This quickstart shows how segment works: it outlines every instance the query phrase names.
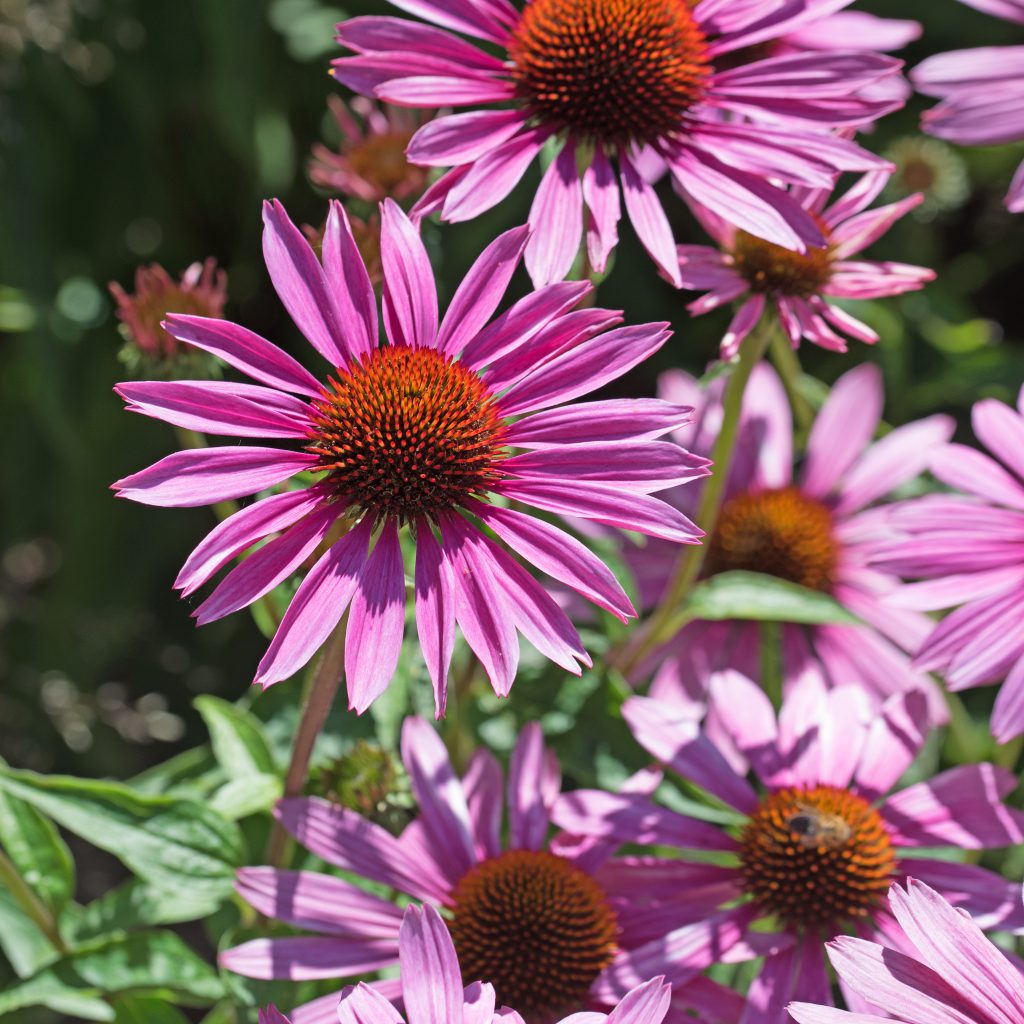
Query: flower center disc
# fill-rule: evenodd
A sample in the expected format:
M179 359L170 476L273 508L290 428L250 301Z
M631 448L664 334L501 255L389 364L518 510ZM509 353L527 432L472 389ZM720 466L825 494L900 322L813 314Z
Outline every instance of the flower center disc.
M411 138L412 132L388 132L367 137L349 151L348 158L355 173L373 185L384 195L389 195L405 182L411 173L418 175L424 173L407 162L405 151Z
M649 142L678 130L683 115L702 95L705 80L710 71L704 37L686 0L531 0L511 36L510 55L514 65L512 74L520 96L539 122L577 133L598 143Z
M481 979L495 985L498 1005L507 1005L525 1016L558 1013L578 1007L595 978L612 960L616 949L617 921L602 889L590 876L565 859L544 851L512 850L478 864L461 879L453 892L454 910L451 932L466 983Z
M841 788L821 786L813 788L787 788L767 796L745 827L741 837L741 860L747 891L773 913L789 923L810 926L831 926L865 916L881 901L890 884L896 865L888 833L878 813L861 797Z
M810 248L804 253L798 253L739 230L736 234L732 253L734 264L741 275L746 279L752 291L805 298L817 294L831 276L831 250L827 248Z
M832 514L825 505L804 495L794 487L738 495L724 503L707 555L707 575L732 570L744 570L769 574L812 589L827 591L831 587L838 558L837 546L833 536Z
M497 467L504 456L504 425L495 400L477 374L431 350L388 345L377 350L362 364L354 364L350 372L339 369L317 401L308 450L320 456L319 470L328 471L339 497L380 519L393 517L405 522L419 515L433 517L487 491L501 477Z

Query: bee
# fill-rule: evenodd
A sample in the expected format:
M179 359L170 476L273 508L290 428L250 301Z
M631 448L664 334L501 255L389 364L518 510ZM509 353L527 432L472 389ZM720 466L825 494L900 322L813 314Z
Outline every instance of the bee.
M787 819L786 826L795 835L802 846L813 849L822 846L832 849L842 848L852 836L852 829L849 823L839 815L825 813L811 807L801 806L796 814Z

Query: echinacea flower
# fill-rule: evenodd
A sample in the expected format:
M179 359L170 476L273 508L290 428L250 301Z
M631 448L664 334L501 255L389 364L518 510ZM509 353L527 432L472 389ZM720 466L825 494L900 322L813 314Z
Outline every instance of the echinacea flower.
M436 732L422 719L408 718L402 728L402 755L421 814L397 838L355 813L317 798L282 800L275 813L283 825L317 857L348 873L345 879L322 873L249 866L238 871L237 891L259 912L317 934L257 939L220 954L222 966L249 977L338 980L393 966L399 953L401 912L391 899L416 901L445 911L465 984L480 980L494 986L497 1000L532 1022L550 1022L563 1012L600 1006L589 997L590 986L630 937L620 929L620 905L607 899L602 879L607 854L601 844L550 835L549 812L561 789L560 768L535 724L522 730L512 755L506 795L499 765L488 751L478 749L460 781ZM319 998L295 1011L295 1024L325 1024L332 1019L337 995ZM353 875L385 886L396 894L390 899L371 894L350 882ZM709 982L699 990L733 1008L741 1000ZM400 996L398 982L388 978L370 985L388 999ZM633 789L648 793L658 782L658 773L647 772L632 781Z
M917 478L953 431L952 419L937 415L899 427L874 443L884 404L882 377L876 366L860 365L840 377L813 424L799 474L794 469L792 414L783 386L774 370L762 362L754 371L745 393L734 459L726 482L722 507L708 543L703 578L732 570L764 573L829 595L863 624L781 625L783 679L796 680L809 673L832 685L858 681L880 702L897 690L925 688L935 721L945 720L946 708L940 689L924 674L911 670L910 658L933 625L924 614L899 609L892 600L903 581L869 564L875 545L895 537L877 503L895 489ZM652 693L682 703L703 704L709 671L730 666L757 677L761 639L760 623L733 621L687 623L638 673L655 672ZM709 452L721 425L724 382L720 379L705 389L683 371L671 371L659 380L660 396L695 406L694 424L672 434L678 442L698 453ZM626 550L645 608L658 602L677 557L665 544L630 544ZM673 493L683 510L692 514L699 503L699 487Z
M959 50L930 56L910 73L913 84L923 94L939 98L941 102L922 115L922 130L940 138L967 146L1008 144L1024 140L1024 45L1012 46L993 46ZM970 7L1024 26L1024 0L964 0ZM1024 211L1024 165L1023 161L1014 175L1006 200L1007 209L1015 213Z
M940 672L952 691L1003 681L992 712L991 729L997 740L1005 743L1024 731L1024 468L1024 388L1020 391L1016 409L992 398L975 404L972 416L974 431L992 456L960 444L947 444L934 453L929 466L937 478L967 495L928 495L893 506L889 519L897 537L876 552L876 561L885 571L921 581L904 586L894 598L895 605L916 611L955 608L924 640L914 662L923 670Z
M348 106L339 96L328 97L328 105L341 133L340 148L336 151L320 143L313 145L308 171L312 183L336 194L354 197L372 205L389 197L399 201L419 197L426 184L428 171L407 161L405 151L422 118L406 109L378 105L363 97L355 97Z
M182 451L112 485L120 496L159 507L199 506L260 493L295 479L301 486L265 497L219 524L189 556L174 585L189 596L238 555L275 534L231 571L193 614L202 625L253 603L313 559L255 675L263 687L287 678L309 661L348 611L345 665L351 706L362 713L383 690L394 673L402 645L407 598L402 533L415 545L414 594L418 635L442 715L457 623L499 694L507 694L516 675L520 633L569 673L590 662L575 629L548 593L482 525L522 558L624 620L634 611L608 567L569 534L542 519L494 502L492 495L558 515L576 516L682 543L697 543L701 531L652 493L708 473L707 462L657 438L686 420L689 411L651 399L565 404L615 379L662 346L670 334L665 323L608 330L620 317L600 308L571 311L590 285L572 282L535 291L492 320L528 239L527 228L511 230L492 243L472 266L440 323L432 269L420 236L400 208L388 199L382 216L383 317L387 343L379 344L375 296L340 203L333 203L319 260L279 203L265 205L264 251L271 279L289 314L330 367L317 378L275 345L239 325L192 316L169 316L166 327L177 339L213 353L261 385L218 382L126 383L116 387L131 410L205 433L282 441L282 447L234 445Z
M733 52L778 38L846 5L846 0L757 0L737 6L708 0L529 0L521 10L507 0L395 0L394 6L416 14L430 24L391 17L357 17L338 25L338 41L357 55L334 60L332 74L354 91L408 107L471 107L476 109L437 118L417 131L407 152L412 163L451 168L413 209L420 216L439 211L444 221L467 221L503 201L546 147L555 156L543 175L528 218L533 231L525 262L536 285L562 279L571 270L585 233L590 268L602 272L617 242L622 200L638 237L662 271L678 284L673 235L664 209L636 163L651 149L667 163L677 186L695 201L751 233L798 251L825 243L819 227L801 206L768 180L827 188L841 171L879 168L883 162L846 140L831 136L826 129L860 123L892 107L888 100L868 100L861 91L899 72L898 60L859 52L807 53L769 58L728 70L720 66ZM500 57L477 46L477 42L498 48ZM785 129L772 119L786 117Z
M815 681L800 681L776 714L761 688L732 670L712 677L710 688L718 741L686 712L652 698L630 697L622 711L637 740L654 758L725 806L732 824L716 824L671 811L641 795L582 790L566 794L554 805L553 820L569 831L603 840L703 852L701 860L649 858L630 871L621 865L605 879L610 894L631 899L630 913L647 922L648 942L623 954L595 983L594 992L607 1000L656 972L673 985L673 1004L686 1005L687 983L713 964L765 958L748 992L743 1024L785 1024L787 1005L792 999L832 1003L823 944L838 933L854 932L889 946L895 925L883 902L890 884L910 874L929 883L986 927L1024 930L1019 886L976 865L917 856L922 849L971 850L1011 846L1024 842L1024 813L1008 808L1001 799L1017 786L1013 773L987 764L965 764L894 792L893 787L920 750L928 734L926 700L919 691L893 695L876 711L860 686L847 684L828 691Z
M897 927L893 938L901 939L898 950L854 937L840 937L828 944L829 960L857 1012L848 1012L804 1002L790 1004L789 1013L798 1024L876 1024L886 1018L905 1024L1024 1024L1024 976L1018 963L987 938L977 924L928 885L910 877L905 888L893 885L887 900ZM878 1009L889 1015L882 1019Z
M697 316L734 301L741 303L723 338L721 348L723 358L731 358L768 308L773 311L793 347L797 347L802 338L833 351L847 351L845 334L870 345L879 339L875 331L829 300L882 298L917 290L936 276L932 270L902 263L869 261L858 258L861 252L884 234L892 225L924 199L919 192L892 204L867 210L889 180L889 172L873 172L865 175L833 202L830 189L791 189L791 196L820 224L827 246L798 253L761 239L695 206L695 212L719 247L684 245L678 247L681 287L707 293L687 307Z
M159 263L137 267L135 274L135 293L129 294L118 282L110 282L108 287L117 304L117 314L130 341L144 356L153 361L170 360L184 351L173 336L164 329L161 323L168 312L215 317L220 317L227 299L227 276L225 270L217 268L215 259L209 259L191 264L176 282Z

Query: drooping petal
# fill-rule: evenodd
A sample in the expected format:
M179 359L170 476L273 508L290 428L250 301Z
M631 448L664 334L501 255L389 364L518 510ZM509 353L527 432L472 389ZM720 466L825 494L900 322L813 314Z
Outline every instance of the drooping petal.
M577 164L575 148L570 139L545 173L535 196L529 215L531 235L525 254L525 263L535 288L564 279L570 271L578 253L583 231L583 191Z
M409 1024L463 1024L463 983L454 945L447 927L435 908L426 904L422 909L415 906L407 907L401 928L399 942L403 1000Z
M417 632L423 654L433 686L435 699L435 718L444 717L447 695L447 679L455 642L455 586L452 568L433 534L431 527L424 519L417 523L415 582Z
M618 225L621 215L620 194L613 168L602 147L597 147L582 179L583 197L590 214L587 235L588 258L593 270L602 274L606 269L608 258L618 243Z
M664 275L678 288L682 285L674 238L666 214L652 186L644 180L624 151L619 156L622 180L622 188L627 214L642 244Z
M361 715L384 690L394 675L402 645L406 599L403 559L396 526L393 520L388 520L384 525L375 547L360 577L360 584L352 598L346 638L345 666L350 706Z
M372 525L371 517L366 517L361 523L334 544L321 558L299 586L257 671L255 683L266 687L289 677L309 660L334 629L348 606L364 571Z

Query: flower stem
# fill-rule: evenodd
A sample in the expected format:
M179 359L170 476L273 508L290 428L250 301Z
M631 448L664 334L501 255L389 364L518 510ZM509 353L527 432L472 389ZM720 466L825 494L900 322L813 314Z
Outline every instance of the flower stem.
M798 433L804 438L809 433L815 417L814 410L801 391L800 382L803 373L799 358L786 336L776 323L771 331L770 352L772 360L782 380L791 405Z
M325 643L314 671L307 676L299 725L293 745L291 759L284 783L283 796L289 798L301 795L306 783L315 742L323 728L341 683L343 674L346 622L344 618ZM266 849L265 863L277 867L282 866L288 843L288 834L276 819Z
M0 850L0 881L26 915L37 927L55 949L61 953L67 952L68 948L61 935L54 915L37 896L5 854Z
M738 435L744 393L753 369L764 355L774 330L774 321L765 317L741 347L738 362L729 378L723 400L723 420L711 454L713 465L712 475L705 482L695 520L708 534L712 532L721 506ZM698 579L707 551L707 543L686 546L659 603L642 634L619 664L620 669L627 674L659 645L674 635L671 628L680 604Z

